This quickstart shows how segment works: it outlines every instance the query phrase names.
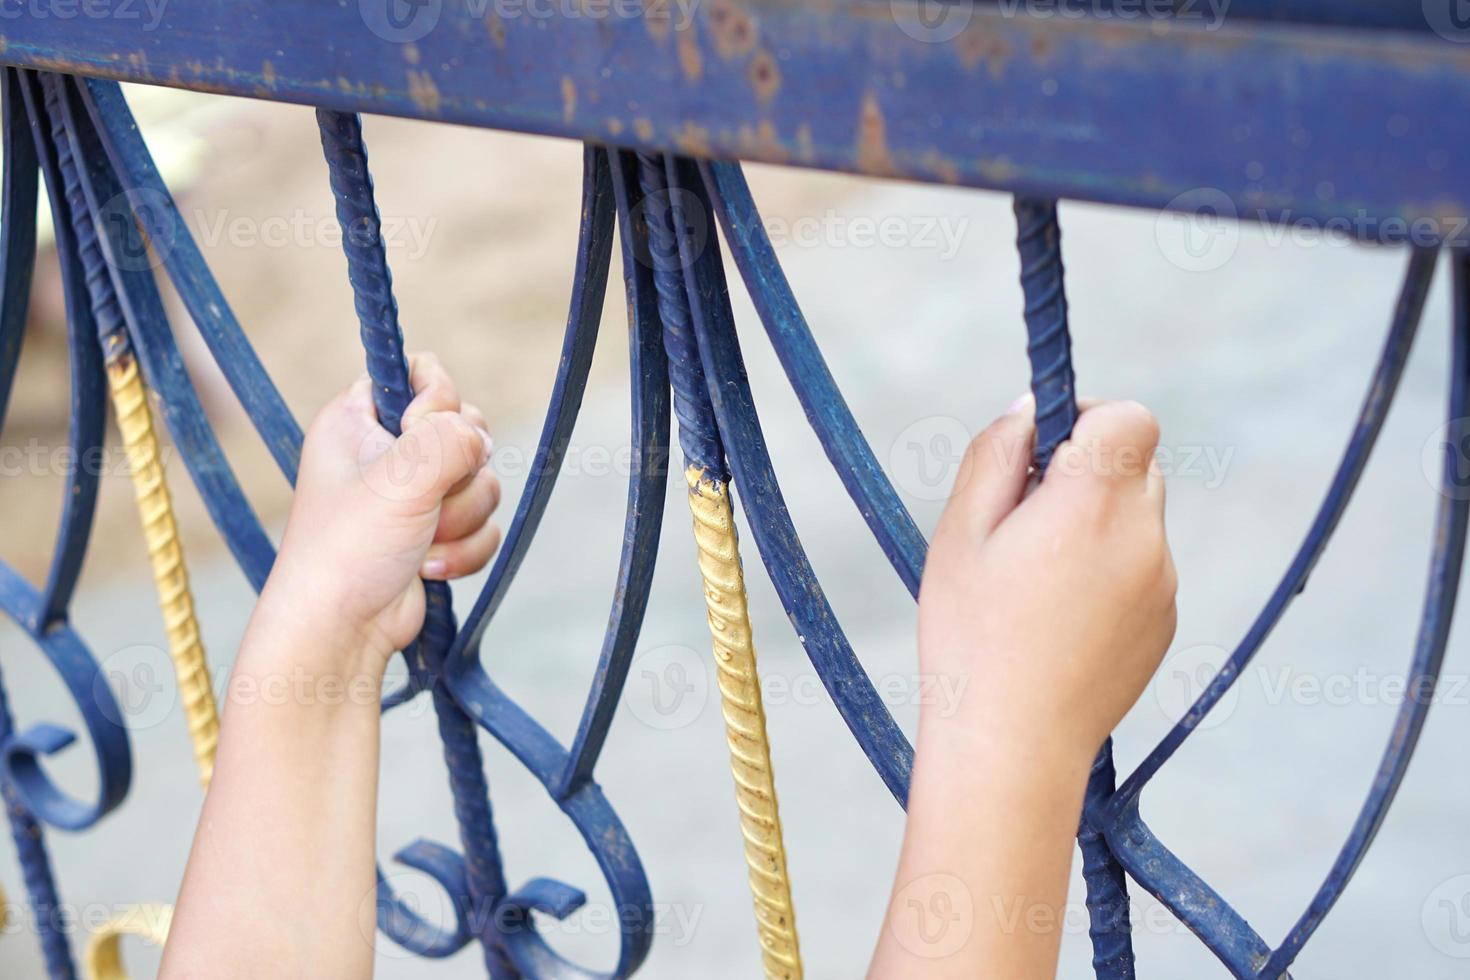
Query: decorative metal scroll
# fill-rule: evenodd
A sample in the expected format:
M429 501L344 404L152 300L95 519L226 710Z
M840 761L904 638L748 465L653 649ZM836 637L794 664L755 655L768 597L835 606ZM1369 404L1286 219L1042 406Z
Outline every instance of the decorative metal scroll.
M658 548L673 419L677 422L721 687L757 924L767 976L800 978L802 970L731 505L738 497L755 547L811 662L859 747L900 805L906 800L913 750L877 695L814 574L781 493L744 368L717 236L693 230L720 228L774 350L830 462L906 590L916 597L927 545L862 435L816 345L768 240L738 164L586 146L574 283L562 351L533 469L483 590L460 622L442 585L429 584L425 630L405 652L408 682L383 698L384 712L426 695L435 708L460 836L458 849L420 839L394 855L443 887L456 914L446 927L422 920L379 873L378 927L390 940L423 957L443 957L478 942L490 977L625 977L639 968L652 943L653 901L637 849L593 778L642 624ZM79 452L101 445L109 377L131 451L148 452L137 411L150 392L219 532L253 588L262 587L275 553L206 420L163 312L154 265L158 262L284 477L294 481L302 432L248 343L156 169L116 83L6 67L3 79L3 218L0 222L0 410L13 382L35 256L34 217L41 177L49 191L66 302L72 385L71 447ZM1249 632L1194 706L1118 788L1108 747L1094 765L1079 830L1097 977L1133 978L1125 880L1129 876L1181 919L1237 978L1282 978L1347 885L1390 807L1421 730L1444 653L1466 539L1470 503L1454 490L1449 446L1421 629L1407 670L1412 696L1400 709L1370 793L1333 866L1292 931L1274 946L1149 830L1140 813L1141 792L1249 664L1320 558L1362 474L1400 380L1436 263L1437 249L1414 246L1384 347L1340 464L1304 542ZM572 745L564 746L496 684L480 655L480 641L531 545L557 478L587 382L615 242L621 248L630 321L632 469L616 587L592 685ZM120 713L67 612L92 519L98 481L81 467L67 488L52 568L41 590L0 564L0 605L53 663L80 710L101 777L94 799L73 799L48 778L41 759L65 748L75 735L45 721L19 728L0 694L0 785L50 976L76 976L69 940L50 913L59 903L42 827L85 830L122 803L132 762ZM539 876L512 888L503 869L478 734L483 728L530 772L582 836L619 910L619 953L609 972L568 961L537 932L533 913L568 917L586 900L578 887ZM319 127L380 421L393 432L411 395L404 346L358 117L319 109ZM1037 466L1043 469L1077 417L1056 201L1018 199L1015 208L1038 429ZM187 586L169 534L160 531L149 544L184 688L196 687L197 628L182 614ZM1470 415L1470 255L1452 253L1454 302L1448 419ZM118 934L166 935L166 911L151 922L120 922L93 943L87 961L94 976L122 976ZM162 477L139 490L146 521L158 516ZM204 765L211 734L202 709L189 720Z

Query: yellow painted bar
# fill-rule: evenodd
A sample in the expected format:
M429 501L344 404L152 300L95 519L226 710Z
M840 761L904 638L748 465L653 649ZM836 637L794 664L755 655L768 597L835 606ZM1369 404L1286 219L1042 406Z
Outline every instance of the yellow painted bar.
M158 452L158 444L146 393L135 359L126 353L109 361L107 369L114 407L127 455L182 703L202 783L207 787L212 774L219 732L218 715L170 497Z
M750 884L762 950L765 976L771 980L800 980L803 974L795 919L744 582L727 483L706 480L703 469L689 467L686 476L716 665Z
M136 936L156 946L165 945L174 911L171 906L159 904L143 904L134 907L106 923L90 937L84 959L84 969L89 980L130 980L121 958L120 942L124 936Z

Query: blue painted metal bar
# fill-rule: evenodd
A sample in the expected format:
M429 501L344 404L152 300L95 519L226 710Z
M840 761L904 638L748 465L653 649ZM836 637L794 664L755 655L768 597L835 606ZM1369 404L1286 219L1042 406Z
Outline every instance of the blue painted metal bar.
M400 434L402 415L414 397L403 343L360 124L357 116L320 110L318 120L346 256L379 423L395 436ZM474 726L440 682L433 684L432 694L466 860L470 907L492 910L505 894L506 886L491 812L487 780ZM418 660L412 670L428 676L442 676L442 659L453 641L456 630L448 584L426 580L424 587L427 604L424 625L414 651ZM486 965L492 977L515 977L515 971L488 936L481 935Z
M1034 470L1045 474L1059 445L1070 437L1078 415L1057 204L1051 200L1016 198L1013 205L1018 231L1017 239L1035 414ZM1133 980L1134 968L1126 878L1105 837L1083 816L1079 822L1078 838L1086 886L1094 969L1098 980ZM1111 737L1104 742L1091 768L1084 803L1105 801L1114 791L1115 773Z
M850 0L828 5L722 0L685 7L662 4L643 16L491 16L479 0L446 0L414 6L401 25L371 15L373 6L280 0L267 10L255 4L167 4L149 30L94 17L7 20L2 61L17 65L271 99L619 143L634 148L763 161L994 188L1032 196L1191 209L1184 192L1218 188L1244 216L1347 221L1348 229L1369 238L1402 236L1386 219L1460 222L1470 211L1470 197L1452 161L1465 155L1466 134L1442 120L1470 117L1470 49L1431 31L1364 31L1233 18L1220 23L1185 17L1131 20L1033 16L1025 5L955 5L955 32L900 29L924 24L922 0ZM1412 10L1386 15L1359 1L1329 19L1368 23L1411 21ZM966 93L963 121L937 109ZM1327 3L1314 1L1299 7L1326 18ZM1253 7L1265 14L1288 8L1262 0ZM1139 91L1150 92L1148 112L1138 111Z
M762 434L735 333L717 240L711 235L693 266L698 288L688 290L691 319L699 344L701 361L736 489L762 560L808 656L856 741L900 805L906 801L913 750L873 687L842 630L809 563L784 502ZM714 214L697 171L691 163L676 170L678 181L669 192L695 194L706 214ZM619 199L620 213L627 213L628 201Z
M728 161L700 161L701 176L751 298L791 384L828 457L867 524L909 592L916 598L928 545L876 459L848 407L815 342L776 257L739 165Z

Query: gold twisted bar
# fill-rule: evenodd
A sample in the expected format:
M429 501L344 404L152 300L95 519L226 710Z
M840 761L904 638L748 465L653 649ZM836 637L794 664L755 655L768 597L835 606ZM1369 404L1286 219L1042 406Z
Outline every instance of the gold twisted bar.
M212 775L219 732L217 708L205 657L169 492L159 457L158 444L145 388L134 357L127 352L108 360L107 370L115 413L125 446L172 659L201 781L206 788Z
M168 905L148 903L135 906L106 923L90 939L85 953L84 966L89 980L129 980L129 976L122 962L120 945L123 936L134 936L160 947L166 942L174 910Z
M775 980L800 980L803 974L792 899L742 568L727 483L706 479L704 469L691 466L685 471L715 658L750 885L762 948L765 977Z
M136 359L125 351L108 359L107 371L114 409L126 452L176 676L201 782L207 788L211 779L219 733L218 714L171 501L160 458L152 414ZM129 980L121 955L121 938L132 935L158 946L165 945L173 914L172 905L141 904L104 924L89 940L84 963L87 980Z

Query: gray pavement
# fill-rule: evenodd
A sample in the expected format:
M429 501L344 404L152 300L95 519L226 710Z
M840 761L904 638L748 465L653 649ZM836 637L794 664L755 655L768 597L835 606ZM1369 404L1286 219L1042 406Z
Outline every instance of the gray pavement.
M1238 640L1291 557L1336 463L1381 342L1404 262L1400 252L1281 243L1254 229L1205 245L1234 253L1207 275L1168 261L1216 263L1223 251L1189 252L1149 214L1078 207L1062 211L1080 386L1085 394L1139 399L1157 411L1170 452L1169 526L1181 579L1179 632L1170 659L1117 735L1119 769L1129 771L1181 711L1192 684ZM1309 586L1231 697L1147 791L1143 810L1153 829L1274 942L1284 936L1332 861L1368 788L1397 705L1392 686L1412 651L1437 497L1420 457L1444 410L1448 303L1441 274L1399 398L1358 496ZM907 240L862 244L851 225L810 248L793 232L781 256L848 401L927 533L963 441L1025 389L1026 368L1008 199L995 195L874 183L842 204L839 218L907 216ZM662 917L647 977L758 977L759 965L717 703L703 659L708 643L682 491L671 488L659 571L633 676L597 775L640 849ZM901 816L824 698L748 543L747 566L807 974L815 979L860 977L878 928L901 833ZM1470 798L1463 749L1470 699L1464 622L1451 638L1445 691L1378 842L1293 973L1302 978L1460 977L1470 950ZM573 733L611 599L625 489L616 451L627 444L627 390L608 382L591 391L542 534L484 645L489 671L565 742ZM795 521L850 637L910 733L915 715L914 609L821 454L742 294L736 300L756 396ZM67 900L89 915L141 900L172 900L200 803L182 719L164 689L137 700L132 797L94 832L48 835ZM485 739L498 826L512 883L547 874L588 888L594 911L550 930L559 948L603 968L613 963L604 889L576 834L512 758ZM382 856L418 837L455 840L447 787L427 706L415 706L386 721L380 827ZM145 573L120 582L90 571L75 613L79 630L122 679L145 680L162 639ZM1145 895L1134 904L1141 977L1224 977L1213 957ZM251 598L233 566L217 559L194 569L212 665L224 677ZM25 639L9 626L0 631L5 679L21 722L74 718L63 691ZM380 977L482 977L474 951L437 964L407 958L380 942ZM522 483L513 453L534 446L539 408L501 422L497 436L510 511ZM0 977L40 976L37 948L22 922L0 937ZM1090 976L1078 887L1060 976ZM958 234L953 255L921 244L915 216L943 217ZM612 297L601 357L622 361L621 298ZM66 784L89 792L90 765L76 749L54 767ZM0 882L17 897L21 881L9 848L0 848ZM670 701L671 664L687 667L685 700ZM401 882L432 911L441 899L407 877ZM130 947L138 975L150 976L157 959ZM459 589L465 607L479 582Z

